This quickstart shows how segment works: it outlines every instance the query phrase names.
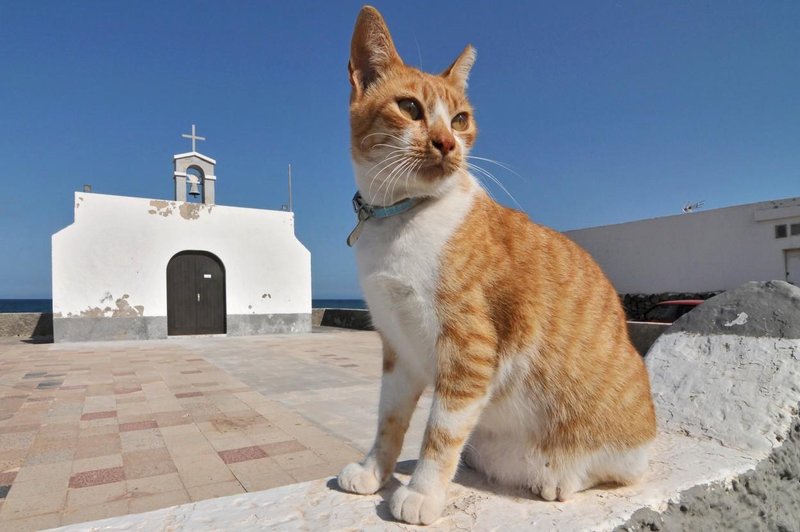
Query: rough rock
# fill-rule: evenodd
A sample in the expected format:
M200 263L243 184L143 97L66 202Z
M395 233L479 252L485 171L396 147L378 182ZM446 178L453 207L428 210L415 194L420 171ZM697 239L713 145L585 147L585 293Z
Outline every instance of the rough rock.
M680 332L709 335L734 335L763 338L800 339L800 289L789 283L782 281L770 281L768 282L750 282L710 299L676 321L669 332L674 333Z
M639 510L619 530L767 530L800 531L800 366L800 289L780 280L764 283L749 283L713 298L679 320L658 340L648 355L655 401L662 426L668 431L717 442L723 448L740 450L753 456L766 455L754 468L742 474L699 485L683 491L660 513L648 508Z

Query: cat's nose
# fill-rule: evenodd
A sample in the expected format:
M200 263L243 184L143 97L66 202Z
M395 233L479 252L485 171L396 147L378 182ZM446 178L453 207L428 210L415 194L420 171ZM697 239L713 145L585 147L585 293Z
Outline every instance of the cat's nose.
M440 138L432 138L431 141L434 147L439 151L440 151L443 157L447 155L454 149L455 145L455 139L446 137L442 137Z

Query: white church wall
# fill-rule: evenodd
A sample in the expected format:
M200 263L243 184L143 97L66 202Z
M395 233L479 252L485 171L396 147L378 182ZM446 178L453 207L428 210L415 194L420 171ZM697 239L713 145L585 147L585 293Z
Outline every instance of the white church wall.
M570 231L564 233L590 252L609 277L619 293L703 292L727 290L748 281L786 280L785 250L800 249L800 235L791 235L790 225L800 223L800 197L790 199L744 205L607 226ZM786 238L775 238L775 227L786 223L788 233Z
M75 223L53 235L53 296L55 340L165 337L167 309L167 263L180 251L193 250L210 252L220 259L225 267L227 334L253 334L310 329L311 300L310 253L294 236L293 213L85 193L75 193Z

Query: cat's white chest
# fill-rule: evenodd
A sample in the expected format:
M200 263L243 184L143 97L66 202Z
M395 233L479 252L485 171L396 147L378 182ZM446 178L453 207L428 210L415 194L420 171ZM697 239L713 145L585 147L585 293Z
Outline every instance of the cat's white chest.
M388 340L398 355L432 378L435 374L435 347L440 328L435 305L442 253L447 242L461 224L471 205L475 191L456 188L438 200L429 200L408 213L385 219L368 221L356 246L360 282L375 326Z

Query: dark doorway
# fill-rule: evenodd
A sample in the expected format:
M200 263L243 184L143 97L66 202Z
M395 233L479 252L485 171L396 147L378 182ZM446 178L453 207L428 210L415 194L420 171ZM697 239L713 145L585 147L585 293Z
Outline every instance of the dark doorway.
M225 301L225 270L220 260L212 254L201 251L185 251L174 255L167 265L167 309L168 335L216 334L225 333L226 318Z

